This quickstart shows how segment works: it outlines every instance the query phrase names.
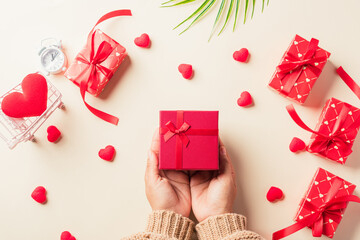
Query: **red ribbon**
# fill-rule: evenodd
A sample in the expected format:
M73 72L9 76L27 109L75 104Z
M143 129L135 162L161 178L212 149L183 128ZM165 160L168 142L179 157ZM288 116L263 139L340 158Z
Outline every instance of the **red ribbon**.
M316 134L315 140L311 148L311 152L320 153L332 159L330 155L329 157L327 154L331 146L338 146L338 149L341 150L343 155L346 156L350 155L352 151L350 145L345 138L345 134L349 132L354 130L360 126L360 118L356 119L357 120L346 129L343 129L342 126L349 112L349 108L345 102L341 110L336 121L332 132L327 136L317 131L315 131L308 127L300 118L296 112L293 105L288 105L286 108L291 117L295 122L299 126L304 129L312 133ZM337 160L336 158L332 160Z
M286 237L306 227L312 228L312 235L315 237L320 237L323 233L324 221L325 217L332 219L335 223L340 223L342 217L341 213L347 206L348 202L355 202L360 203L360 198L354 195L350 195L339 197L335 197L342 185L342 180L338 178L335 178L326 196L325 200L323 204L319 206L314 206L312 203L305 200L303 207L311 212L309 215L299 220L294 224L288 227L273 233L272 240L278 240Z
M296 82L305 68L309 68L316 76L320 76L321 70L318 66L319 62L325 61L327 58L326 56L320 57L314 57L319 41L316 39L312 38L304 55L300 56L292 54L288 51L284 61L277 67L277 73L280 77L281 81L284 82L283 88L281 92L288 95ZM285 77L289 74L291 75L285 81Z
M218 136L218 129L193 129L190 124L184 122L184 111L177 111L177 124L175 125L170 121L165 124L166 127L160 127L160 134L165 136L164 137L165 142L168 142L172 137L176 136L176 142L175 157L176 167L175 165L176 170L182 169L183 151L183 145L185 148L189 146L190 141L187 135L193 135L214 136ZM175 127L179 125L181 127Z
M88 42L91 38L90 58L88 59L84 56L80 54L75 60L82 62L88 66L82 74L88 73L89 77L87 79L80 82L80 90L82 98L86 106L93 114L107 122L117 125L119 120L118 118L114 116L99 110L89 105L85 100L85 94L88 87L97 86L99 81L97 72L100 72L106 76L109 80L112 76L112 71L100 64L105 61L114 49L109 43L105 41L101 42L97 50L95 51L94 41L95 37L95 33L94 28L100 23L108 19L119 16L130 16L132 15L130 10L117 10L108 13L101 17L90 32L88 38Z
M356 83L345 71L341 65L337 70L337 72L338 74L347 85L360 100L360 88Z

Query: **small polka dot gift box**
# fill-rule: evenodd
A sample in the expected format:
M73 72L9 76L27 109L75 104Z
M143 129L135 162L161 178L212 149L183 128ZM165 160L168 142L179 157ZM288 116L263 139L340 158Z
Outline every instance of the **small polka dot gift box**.
M104 88L126 56L126 49L113 39L100 30L94 28L100 23L111 18L121 16L131 16L131 10L115 10L117 11L110 12L101 17L89 34L87 40L85 47L80 51L73 62L64 74L67 78L80 87L81 94L86 107L95 115L104 120L116 125L118 122L118 118L98 110L90 106L85 101L85 92L88 92L96 97L102 92Z
M342 219L349 202L353 202L360 203L360 198L352 194L357 186L319 167L304 197L301 201L297 212L295 218L296 223L288 227L273 233L273 240L281 239L294 233L306 227L311 228L313 237L320 237L324 235L332 239Z
M312 133L310 141L307 147L307 151L334 161L344 165L349 156L352 152L352 147L360 127L360 109L335 98L330 98L326 103L320 115L319 120L314 130L308 127L300 118L295 111L294 107L291 105L287 106L287 110L292 118L298 126ZM340 66L337 71L344 81L355 94L360 98L360 88Z
M218 123L218 111L160 111L160 141L159 164L159 169L188 170L219 170L219 158Z
M285 52L270 81L269 87L280 93L282 95L301 104L303 104L307 98L316 81L320 75L330 55L330 53L317 46L319 41L313 38L310 42L301 37L296 35L286 52Z

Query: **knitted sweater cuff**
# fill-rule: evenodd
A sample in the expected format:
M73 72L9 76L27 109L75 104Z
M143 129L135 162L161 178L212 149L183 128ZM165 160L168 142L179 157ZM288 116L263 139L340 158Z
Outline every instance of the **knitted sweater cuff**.
M217 240L222 239L240 231L246 230L246 218L238 214L230 213L216 216L212 216L206 219L200 223L196 226L197 233L200 240Z
M179 240L191 240L191 235L193 231L194 226L194 222L187 218L181 215L171 211L161 210L157 210L159 211L154 211L150 214L146 228L146 232L152 232L150 233L160 234L170 238L175 238Z

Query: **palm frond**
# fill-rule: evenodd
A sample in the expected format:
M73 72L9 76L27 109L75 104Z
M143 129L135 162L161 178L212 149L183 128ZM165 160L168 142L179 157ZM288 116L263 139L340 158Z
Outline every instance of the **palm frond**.
M222 33L226 26L229 20L231 13L232 13L235 0L231 0L227 14L225 21L223 26L218 34L218 36Z
M255 4L256 0L253 0L252 12L251 19L253 18L255 8Z
M233 32L235 30L240 13L240 8L241 0L221 0L221 2L210 34L209 41L214 33L221 20L221 16L226 12L227 5L228 7L226 17L222 26L218 34L218 36L223 32L227 25L230 19L233 12L235 11L234 17ZM218 0L202 0L201 4L191 15L186 18L176 26L172 29L175 29L187 22L191 19L194 18L190 24L179 34L181 34L188 30L189 28L203 17L214 5ZM195 0L169 0L161 4L161 7L170 7L182 5L197 1ZM244 25L246 22L249 9L249 4L250 0L244 0L245 7L244 8ZM256 0L252 0L251 20L253 18L255 10ZM265 0L262 0L261 12L263 12L265 7ZM269 0L267 1L266 5L268 6Z
M238 15L240 4L240 0L237 0L235 10L235 18L234 22L233 31L235 31L236 23L237 23Z
M213 34L217 24L219 20L221 15L222 15L226 1L227 0L222 0L221 4L218 11L215 21L213 25L212 31L210 35L209 39L210 41L210 39Z
M245 24L247 16L247 12L249 3L249 0L245 0L245 7L244 20L244 24Z
M196 1L197 0L183 0L183 1L176 3L175 3L171 5L163 5L160 7L171 7L185 4Z
M211 1L206 7L193 21L188 27L179 34L180 35L186 31L196 22L210 9L215 2L217 0L211 0Z
M205 0L197 10L195 11L188 17L175 27L172 29L176 29L177 28L187 21L193 17L203 9L210 0Z

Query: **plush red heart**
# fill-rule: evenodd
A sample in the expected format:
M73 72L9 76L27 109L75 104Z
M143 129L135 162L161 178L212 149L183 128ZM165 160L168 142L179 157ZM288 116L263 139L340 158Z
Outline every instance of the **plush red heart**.
M267 200L270 202L275 202L275 201L283 199L284 195L282 190L276 187L272 186L268 191L267 195L266 196Z
M233 54L234 61L235 60L241 62L246 62L248 58L249 54L249 53L248 49L244 48L240 49L239 51L235 51Z
M62 232L61 236L61 240L75 240L77 239L73 236L72 236L70 232L66 231Z
M151 42L149 37L148 34L145 33L143 34L139 37L135 38L134 42L135 44L136 45L140 47L147 48L149 47Z
M46 193L47 193L45 188L42 186L38 186L38 188L37 186L33 192L32 191L31 197L37 202L42 204L46 202L47 200Z
M193 73L192 65L188 64L181 64L178 66L178 70L182 75L185 79L190 79L192 77Z
M1 108L4 113L5 114L10 117L17 118L29 117L40 116L47 108L47 97L48 89L46 80L41 74L33 73L35 74L30 74L25 77L21 84L23 93L17 92L11 93L4 98L1 104Z
M237 104L242 107L244 107L248 106L252 104L252 98L249 92L245 91L243 92L242 92L239 99L237 100Z
M291 142L289 146L290 151L293 152L301 151L305 149L306 148L306 144L300 139L296 137L294 137Z
M109 145L104 148L105 149L100 149L99 153L98 154L101 159L108 161L112 161L114 157L115 153L116 152L114 147L111 145Z
M54 126L49 126L47 129L47 134L48 132L47 138L49 142L57 142L59 139L61 135L61 132Z

